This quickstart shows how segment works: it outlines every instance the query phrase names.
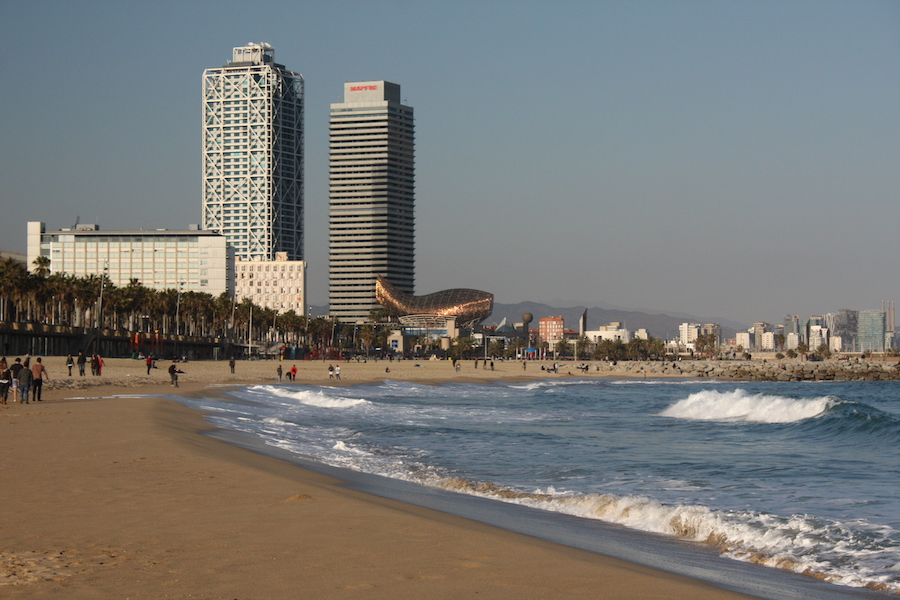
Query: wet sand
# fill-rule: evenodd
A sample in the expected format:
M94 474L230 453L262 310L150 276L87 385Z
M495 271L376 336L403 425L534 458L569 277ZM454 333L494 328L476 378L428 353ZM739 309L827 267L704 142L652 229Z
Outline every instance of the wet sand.
M142 362L110 359L102 377L67 377L63 358L44 359L51 377L40 404L0 406L0 437L4 451L0 472L0 591L3 598L259 598L495 598L724 599L748 597L716 589L698 581L532 538L447 514L346 489L339 480L199 434L210 429L201 414L174 402L153 397L172 394L164 362L148 376ZM449 362L341 363L342 384L388 379L428 382L549 377L538 368L521 373L521 363L497 363L494 371L473 369L469 360L457 374ZM178 394L215 393L211 385L275 381L276 362L239 362L233 376L224 362L186 363ZM329 383L326 363L284 362L283 367L298 366L298 383Z

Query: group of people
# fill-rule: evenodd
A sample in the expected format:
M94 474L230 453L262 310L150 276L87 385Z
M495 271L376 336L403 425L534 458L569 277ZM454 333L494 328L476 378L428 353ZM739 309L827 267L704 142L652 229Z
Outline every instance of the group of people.
M296 365L293 365L291 369L287 373L287 381L296 381L296 376L298 371ZM282 366L279 364L276 370L279 382L283 381L282 380L283 372Z
M329 375L329 379L334 379L341 380L340 369L340 365L334 366L329 364L328 371Z
M70 353L66 360L66 366L68 369L68 375L72 377L72 370L77 365L80 376L85 376L86 367L88 360L83 351L79 351L77 357L73 357ZM101 376L104 362L100 355L96 353L91 355L90 362L91 373L95 376Z
M10 391L12 391L12 402L30 403L29 396L32 402L42 401L42 388L44 379L49 380L49 374L39 357L35 359L35 363L32 366L30 355L26 355L24 362L21 358L16 358L13 364L9 365L5 356L0 359L0 403L7 404Z

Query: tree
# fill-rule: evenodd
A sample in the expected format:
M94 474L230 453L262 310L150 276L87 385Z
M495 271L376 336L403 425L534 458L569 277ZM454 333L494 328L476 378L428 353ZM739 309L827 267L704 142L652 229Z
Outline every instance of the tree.
M466 358L469 354L474 346L474 338L467 336L460 336L453 339L450 351L451 356L459 360Z
M491 356L499 356L503 354L505 350L505 345L504 340L494 339L489 342L488 348L488 354Z
M377 334L374 326L368 323L361 326L359 333L360 339L362 342L366 351L366 356L368 357L371 349L376 338Z
M569 341L565 339L560 339L555 345L554 349L557 355L561 357L561 356L568 355L571 351L569 345Z
M717 339L715 335L711 333L707 334L702 334L697 337L694 343L695 350L699 353L711 356L717 351Z
M34 268L31 273L40 278L46 278L50 273L50 266L51 262L49 257L44 255L38 255L32 262Z
M826 343L822 343L816 350L816 354L821 357L825 359L830 359L832 354Z

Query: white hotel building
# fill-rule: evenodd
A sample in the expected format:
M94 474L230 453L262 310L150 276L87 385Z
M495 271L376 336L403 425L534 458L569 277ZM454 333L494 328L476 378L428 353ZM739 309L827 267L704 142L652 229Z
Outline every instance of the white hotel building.
M78 277L107 275L112 283L118 287L127 286L132 279L137 279L146 287L159 290L171 289L208 293L216 297L224 292L233 294L233 251L228 247L224 236L192 226L187 230L102 231L95 225L81 225L69 229L47 232L43 222L33 221L27 224L27 267L32 270L34 261L39 255L50 258L50 273L61 273Z

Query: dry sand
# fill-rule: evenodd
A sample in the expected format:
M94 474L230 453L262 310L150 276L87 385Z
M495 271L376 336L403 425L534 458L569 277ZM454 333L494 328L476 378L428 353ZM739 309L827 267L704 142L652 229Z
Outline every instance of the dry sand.
M337 480L197 434L209 428L198 413L173 402L151 397L110 397L128 393L171 394L164 362L149 377L140 361L109 359L102 377L67 377L62 357L44 359L50 375L41 404L0 406L0 438L4 452L0 471L0 598L262 599L325 598L451 598L734 599L748 596L718 590L698 581L520 535L450 515L349 490ZM474 370L469 360L457 374L448 362L372 362L341 364L343 383L390 379L423 381L506 379L549 376L533 365L523 374L520 363L497 363L494 371ZM234 376L224 361L183 364L181 394L210 393L209 384L275 381L276 362L238 362ZM298 363L298 383L328 383L327 363Z

